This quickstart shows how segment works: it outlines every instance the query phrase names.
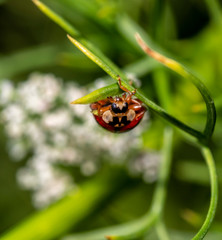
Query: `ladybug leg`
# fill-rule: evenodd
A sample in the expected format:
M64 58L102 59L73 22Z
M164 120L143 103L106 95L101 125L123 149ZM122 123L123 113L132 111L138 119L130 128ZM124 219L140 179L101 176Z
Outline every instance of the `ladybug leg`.
M131 99L130 105L131 104L133 104L142 105L142 101L138 99Z
M128 107L128 109L131 109L135 111L139 111L144 108L141 104L130 104Z
M122 78L118 77L118 83L120 88L124 91L128 93L127 97L126 95L124 95L124 99L129 105L131 103L132 97L134 94L135 96L136 90L136 88L134 91L130 91L126 88L124 86L123 87L121 83L121 79Z
M98 112L99 117L103 112L104 111L106 111L109 106L104 106L104 107L102 106L106 104L110 102L106 100L105 100L101 100L97 102L91 104L90 107L92 110L97 110ZM102 110L103 109L105 110Z
M128 94L126 98L125 97L125 101L129 104L131 103L133 99L132 100L132 96L136 93L136 88L134 91L130 92L128 92Z
M108 98L104 100L100 100L91 104L90 105L91 108L93 108L93 110L98 110L96 109L100 106L106 105L110 102L109 98Z
M98 116L101 116L105 111L110 110L111 105L107 106L103 106L97 102L96 103L92 103L90 106L91 109L93 110L97 110L98 114Z
M104 112L105 112L109 110L110 110L111 106L111 105L107 106L102 107L102 105L99 110L98 108L98 113L100 117Z
M140 118L140 116L143 116L146 111L145 108L144 110L140 112L137 114L136 115L136 119Z
M121 79L118 75L118 82L119 86L123 91L128 93L128 94L132 96L133 95L136 93L136 88L134 91L130 91L121 84ZM130 84L131 86L131 83Z
M113 103L114 101L113 97L107 97L108 102Z
M123 100L126 101L127 95L125 92L122 96Z
M144 115L145 111L146 113L146 108L143 107L145 106L143 106L141 101L140 100L132 99L131 103L128 107L128 109L131 109L135 111L136 113L136 119L140 118L140 116Z
M98 103L102 106L107 104L114 98L110 97L107 97L109 98L102 100L100 100L96 103Z
M90 104L90 108L93 110L98 110L99 107L100 109L101 105L97 102Z

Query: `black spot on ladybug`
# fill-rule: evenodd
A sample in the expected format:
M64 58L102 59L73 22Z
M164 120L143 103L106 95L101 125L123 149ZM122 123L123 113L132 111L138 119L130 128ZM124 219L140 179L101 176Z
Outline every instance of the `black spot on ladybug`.
M108 125L112 126L117 127L122 127L130 123L131 122L127 120L127 116L122 116L124 117L113 117L113 121L108 123L110 124Z
M126 125L131 121L128 121L126 116L123 116L121 120L121 122L122 124Z

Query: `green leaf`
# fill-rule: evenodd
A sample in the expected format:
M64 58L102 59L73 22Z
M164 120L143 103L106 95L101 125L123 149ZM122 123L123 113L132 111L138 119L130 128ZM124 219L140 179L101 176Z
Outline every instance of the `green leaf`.
M84 183L77 188L72 191L65 197L53 205L46 209L38 212L34 214L1 236L0 235L0 240L47 240L56 239L68 231L72 227L76 226L79 222L91 214L104 200L110 196L125 184L127 177L124 171L116 168L111 169L109 168L98 176Z
M72 102L70 103L73 104L89 104L93 102L97 102L98 101L104 99L108 96L112 96L120 94L122 91L119 87L117 83L110 85L106 87L101 88L94 91L87 95Z

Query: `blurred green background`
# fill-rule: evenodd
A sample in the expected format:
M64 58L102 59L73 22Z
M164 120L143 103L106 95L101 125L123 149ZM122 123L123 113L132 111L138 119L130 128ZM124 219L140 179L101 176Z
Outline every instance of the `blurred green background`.
M209 89L217 107L217 123L211 146L218 170L219 183L221 190L222 159L222 122L221 113L222 99L221 95L222 87L222 70L221 66L222 58L222 25L221 2L212 0L131 0L127 1L115 0L85 0L81 1L63 0L43 1L76 27L89 40L117 65L140 79L145 95L154 101L159 102L156 90L156 79L159 73L155 74L156 64L148 59L140 50L135 43L131 27L142 28L151 39L155 43L197 72ZM49 111L66 108L69 103L65 98L60 100L67 92L61 93L64 88L69 89L69 84L77 84L79 91L88 91L97 86L93 81L106 75L103 71L70 44L64 31L40 12L31 1L1 0L0 5L0 81L8 80L13 86L15 92L21 89L22 83L26 85L31 73L40 73L40 79L46 74L51 73L58 78L59 85L58 98ZM86 170L82 170L80 163L68 164L62 161L54 163L75 181L75 187L86 181L90 182L93 177L107 171L123 171L124 181L100 199L100 204L93 207L85 217L81 219L72 231L83 231L115 224L134 219L142 215L148 208L155 185L155 178L151 180L144 177L142 170L137 171L137 174L130 174L129 168L137 168L131 162L135 159L141 159L142 155L159 154L162 144L162 136L164 127L167 123L151 112L147 124L144 124L139 133L117 138L119 142L125 143L132 138L138 138L140 143L131 144L127 150L121 151L118 157L123 160L120 165L114 156L106 156L109 147L115 151L114 140L109 140L105 150L95 149L90 144L89 151L96 152L94 157L97 162L97 170L91 174ZM174 138L173 163L168 189L167 198L164 214L165 222L175 239L189 239L200 226L206 214L209 203L210 193L208 172L203 159L197 149L177 131ZM30 191L21 187L18 183L18 170L27 165L30 160L35 148L33 144L27 144L27 153L17 162L11 153L14 142L10 138L5 120L1 118L0 143L0 233L4 232L24 219L37 210L33 198L34 188ZM206 113L201 96L193 86L185 80L166 70L168 78L171 95L170 113L187 123L201 130L204 126ZM219 200L217 214L209 235L206 239L221 239L222 224L221 205ZM41 113L36 114L26 111L28 117L41 120ZM1 102L1 112L4 116L4 110L10 102L6 104ZM98 128L102 135L97 135L98 141L107 134ZM85 143L81 144L76 141L75 149L81 149ZM96 122L85 126L87 135L87 127L95 128ZM155 235L146 237L148 239L156 239ZM63 133L70 130L64 126ZM58 198L65 195L65 190Z

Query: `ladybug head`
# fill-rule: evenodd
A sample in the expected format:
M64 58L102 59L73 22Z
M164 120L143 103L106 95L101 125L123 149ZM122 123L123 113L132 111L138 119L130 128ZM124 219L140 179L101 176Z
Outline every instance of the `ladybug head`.
M128 109L128 103L124 101L123 101L118 97L114 100L116 101L112 103L111 107L113 112L116 113L125 113Z

